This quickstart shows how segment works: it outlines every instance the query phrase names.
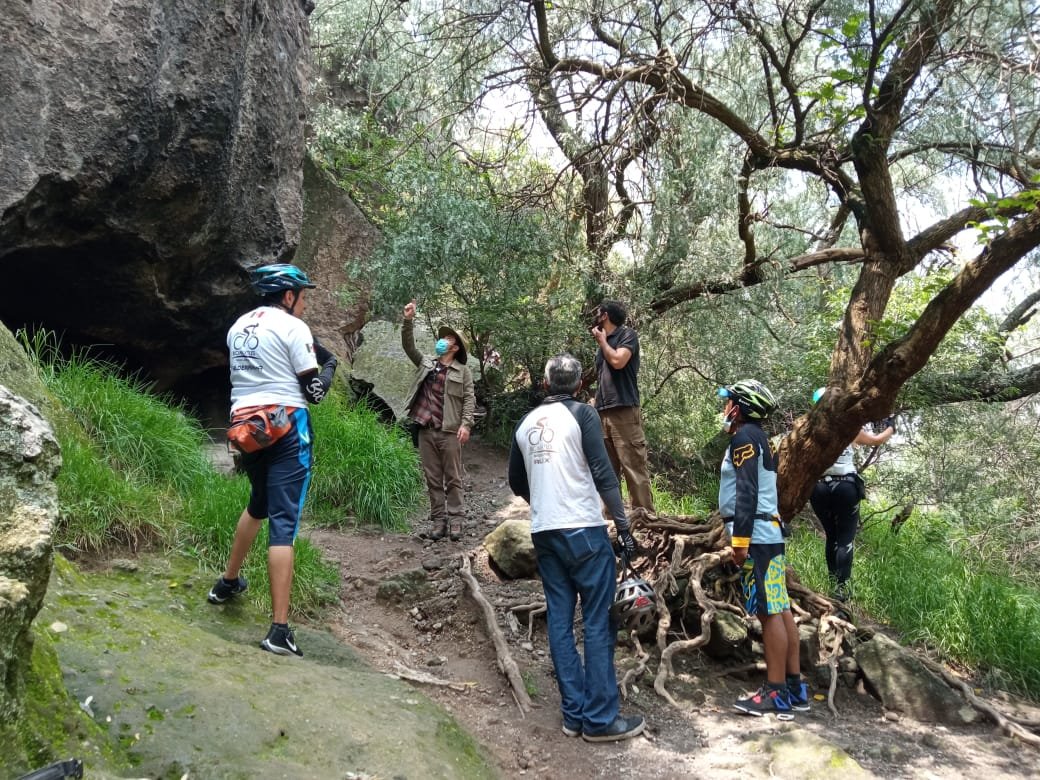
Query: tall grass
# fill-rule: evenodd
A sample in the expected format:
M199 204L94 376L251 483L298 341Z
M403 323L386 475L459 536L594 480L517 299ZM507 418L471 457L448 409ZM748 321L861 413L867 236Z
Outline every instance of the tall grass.
M915 514L895 535L886 524L873 523L858 536L853 578L855 604L898 630L906 642L925 644L946 657L978 669L989 683L1040 699L1040 590L1023 586L1010 578L986 571L984 563L943 542L941 516ZM810 530L802 527L797 530L789 545L790 562L809 586L826 591L828 586L822 539Z
M319 405L311 408L315 433L314 457L316 466L309 491L310 511L315 522L338 526L349 524L374 524L388 530L407 530L406 516L418 506L423 497L423 483L416 453L411 443L399 428L382 426L376 414L364 406L351 404L339 392L332 392Z

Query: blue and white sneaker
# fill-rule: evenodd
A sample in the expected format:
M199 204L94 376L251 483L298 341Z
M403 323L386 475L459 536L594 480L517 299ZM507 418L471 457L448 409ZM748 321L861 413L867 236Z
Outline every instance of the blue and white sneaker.
M736 709L744 713L758 717L769 714L776 714L778 720L793 720L786 686L780 689L770 689L767 685L763 685L755 694L737 700L734 705Z
M791 710L799 712L809 712L811 708L808 691L807 683L803 680L793 687L788 684L787 695Z

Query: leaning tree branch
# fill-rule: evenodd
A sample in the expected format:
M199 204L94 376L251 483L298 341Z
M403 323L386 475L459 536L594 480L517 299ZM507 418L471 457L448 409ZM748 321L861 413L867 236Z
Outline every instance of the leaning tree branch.
M907 380L920 370L952 327L972 304L995 282L998 277L1017 263L1025 255L1040 245L1040 209L1035 209L1012 225L1007 231L993 239L982 252L966 264L952 281L932 299L905 335L882 349L871 362L860 385L864 387L874 387L879 394L893 397Z

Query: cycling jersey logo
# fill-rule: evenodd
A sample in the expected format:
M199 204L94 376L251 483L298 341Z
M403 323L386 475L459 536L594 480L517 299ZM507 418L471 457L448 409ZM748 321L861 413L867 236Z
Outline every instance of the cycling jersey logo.
M555 434L554 430L547 426L548 417L544 417L537 420L534 427L529 430L527 435L529 443L533 448L543 444L547 445L553 441Z
M259 347L259 339L256 334L259 323L246 326L243 330L236 334L232 341L232 349L237 351L246 350L250 351L255 350Z
M755 456L755 449L753 443L747 443L731 451L731 457L734 467L739 468L746 462Z

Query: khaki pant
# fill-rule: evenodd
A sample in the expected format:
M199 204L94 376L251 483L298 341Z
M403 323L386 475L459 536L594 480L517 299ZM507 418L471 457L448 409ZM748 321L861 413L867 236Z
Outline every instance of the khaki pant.
M623 476L627 485L630 501L633 507L641 507L652 513L654 509L647 463L647 449L640 407L615 407L599 411L608 456L619 479Z
M451 521L461 523L464 515L461 445L455 432L447 433L440 430L424 428L419 430L418 443L419 452L430 501L430 518L436 529L440 523Z

